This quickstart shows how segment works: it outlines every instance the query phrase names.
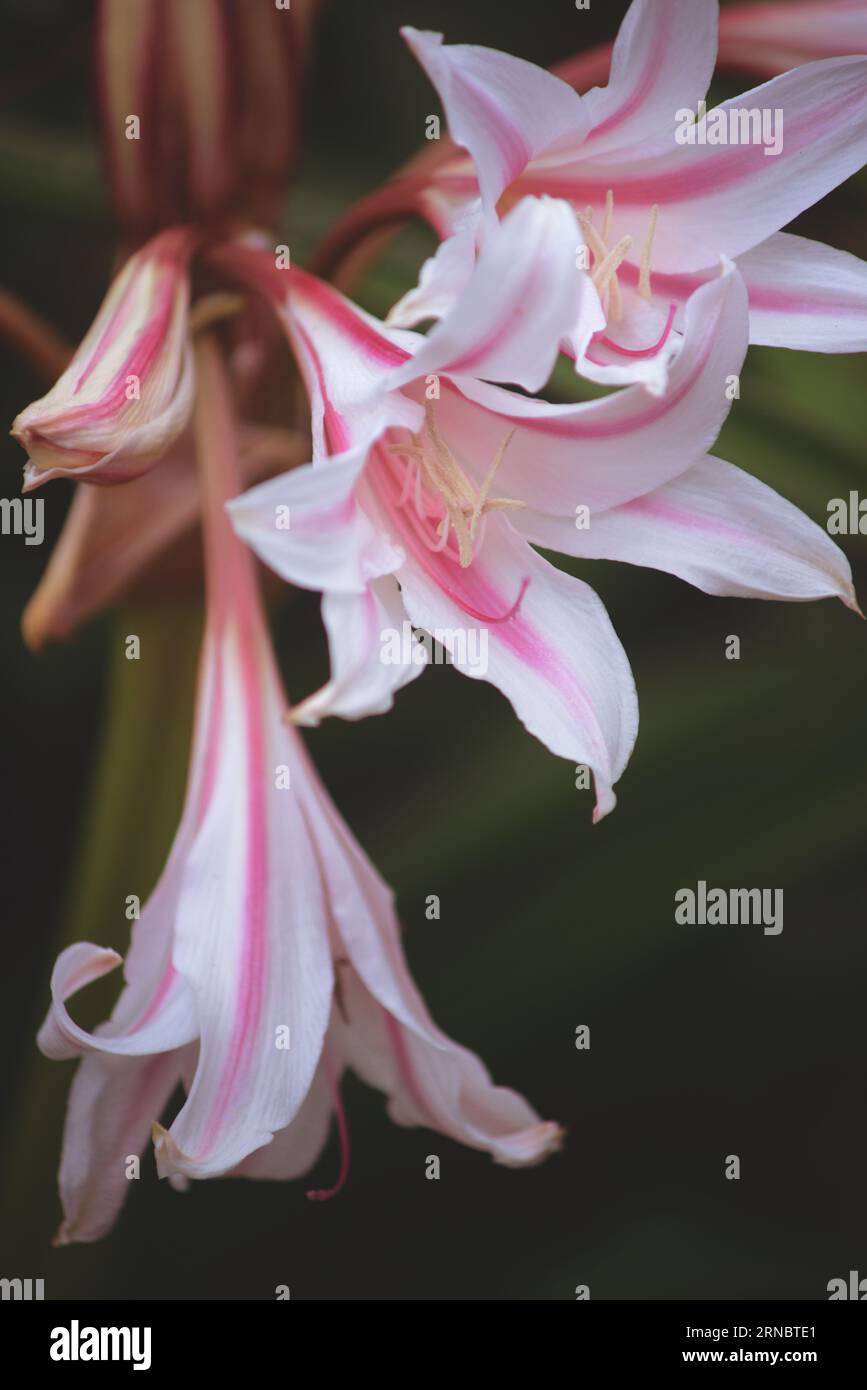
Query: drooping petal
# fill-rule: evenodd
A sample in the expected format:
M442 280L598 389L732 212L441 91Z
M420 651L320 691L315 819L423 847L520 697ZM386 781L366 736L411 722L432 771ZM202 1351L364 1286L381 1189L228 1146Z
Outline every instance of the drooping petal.
M595 820L607 814L615 804L613 789L627 762L638 729L637 699L629 663L600 600L586 584L558 571L533 551L501 516L488 515L484 540L470 566L462 570L444 555L432 556L425 566L414 556L399 573L404 604L413 624L429 633L447 649L457 670L490 681L506 695L524 726L555 754L592 768L596 782L597 802Z
M592 128L581 157L606 155L670 132L674 112L683 107L693 108L705 96L714 70L719 19L719 0L633 0L614 43L607 86L589 91L582 100L589 111Z
M129 259L115 280L95 320L68 367L48 394L19 413L11 432L30 456L25 471L25 492L61 475L105 484L126 481L141 474L167 451L188 423L193 401L193 366L188 341L189 286L186 272L193 243L190 234L181 228L160 235Z
M664 486L609 511L596 515L587 529L578 530L565 520L523 514L521 521L522 532L537 544L586 558L615 560L671 572L709 594L770 599L807 600L836 596L850 607L856 607L850 567L845 555L824 530L765 484L723 460L709 456Z
M36 1040L44 1056L59 1060L95 1052L123 1056L140 1056L171 1051L193 1040L196 1035L197 1023L192 996L166 961L161 971L161 978L145 1008L137 1013L132 1004L139 982L135 975L110 1023L96 1033L90 1033L74 1023L66 1008L66 1000L78 990L116 968L122 959L116 952L87 943L75 943L60 953L51 980L52 1006ZM146 939L139 925L138 940ZM143 915L146 930L151 925Z
M474 1148L488 1151L498 1163L515 1166L537 1163L560 1146L562 1132L555 1123L541 1121L530 1105L513 1091L493 1085L485 1067L474 1054L450 1040L435 1026L409 973L404 956L391 893L349 833L311 771L301 790L315 837L329 861L329 897L335 932L345 958L337 962L340 988L329 1039L343 1060L390 1097L389 1114L399 1124L428 1126Z
M574 213L566 202L544 199L523 199L501 223L488 230L476 266L452 312L433 329L413 357L392 371L387 384L392 389L431 375L467 376L517 384L529 391L541 390L550 375L562 339L571 335L580 351L606 322L591 276L578 267L576 253L585 244Z
M186 1102L168 1129L154 1128L155 1149L160 1176L208 1177L230 1170L292 1122L307 1095L320 1058L331 1005L333 979L321 873L295 790L298 754L291 730L281 722L286 702L274 664L249 555L234 536L223 507L237 487L234 459L234 427L219 350L207 337L198 344L197 435L207 466L203 468L209 601L203 669L208 748L194 837L187 853L174 930L172 964L195 996L200 1042L198 1061Z
M315 727L326 717L335 716L351 720L385 712L392 708L395 692L422 673L426 660L426 648L410 641L407 631L409 625L395 580L390 576L372 582L363 594L324 593L322 604L323 620L328 638L331 674L327 684L300 703L291 711L294 724Z
M271 1142L251 1153L230 1175L260 1180L290 1180L304 1175L314 1165L326 1142L333 1114L333 1098L324 1066L321 1062L309 1091L300 1109L290 1125L275 1135Z
M129 1158L140 1155L148 1143L154 1117L161 1114L181 1076L181 1054L172 1052L137 1058L92 1054L83 1059L73 1080L68 1103L58 1184L65 1217L54 1239L54 1245L96 1241L111 1229L130 1189L136 1186L129 1176Z
M400 31L440 95L452 140L467 149L474 161L485 210L491 212L502 192L522 171L530 159L579 146L589 130L589 122L578 95L558 78L533 64L498 51L471 45L445 45L442 35L405 27Z
M867 350L867 263L850 254L789 233L778 233L738 258L738 265L747 286L750 306L750 339L752 343L824 352L858 352Z
M563 1132L556 1123L542 1121L525 1099L511 1089L494 1085L486 1068L475 1054L453 1042L436 1027L402 961L391 961L380 951L381 996L374 995L351 967L342 972L345 1019L335 1022L336 1043L348 1063L366 1083L386 1093L390 1120L401 1126L430 1128L472 1148L488 1152L498 1164L511 1167L532 1166L560 1149ZM382 1005L382 993L394 1000L395 1013Z
M237 630L227 641L220 658L225 662L217 733L219 753L209 805L188 856L185 883L175 925L174 966L195 994L200 1024L200 1056L187 1101L167 1131L155 1132L159 1175L212 1176L229 1170L291 1123L308 1093L318 1061L330 1009L332 975L316 856L299 813L293 785L295 769L288 734L280 722L285 703L277 689L270 689L264 705L253 662L258 660Z

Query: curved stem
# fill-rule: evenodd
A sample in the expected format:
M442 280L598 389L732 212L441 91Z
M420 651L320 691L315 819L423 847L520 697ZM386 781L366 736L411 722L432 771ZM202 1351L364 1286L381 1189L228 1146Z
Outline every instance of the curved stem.
M50 324L8 291L0 289L0 336L20 351L29 361L41 377L53 383L64 371L72 355L72 350Z

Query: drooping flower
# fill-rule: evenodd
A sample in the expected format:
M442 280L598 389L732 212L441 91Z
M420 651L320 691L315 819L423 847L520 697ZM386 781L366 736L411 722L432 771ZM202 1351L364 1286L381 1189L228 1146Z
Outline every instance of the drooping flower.
M194 376L189 338L189 262L196 241L189 229L177 228L160 234L127 260L113 282L94 321L69 364L50 391L16 416L11 432L28 453L23 490L30 491L55 478L65 476L103 485L137 478L172 446L189 421L194 397Z
M344 826L317 779L296 733L282 719L285 704L248 553L232 533L223 505L237 488L226 378L215 341L204 339L198 349L197 433L202 467L208 596L190 777L181 824L162 878L138 920L124 970L126 983L110 1021L91 1035L73 1022L67 998L120 963L117 953L83 942L62 952L52 978L53 1002L39 1038L48 1057L82 1057L70 1097L60 1181L65 1216L57 1241L94 1240L110 1228L128 1188L124 1164L153 1134L159 1173L174 1183L232 1173L253 1177L297 1177L314 1163L336 1113L343 1151L339 1186L345 1178L348 1154L339 1078L347 1065L385 1092L396 1123L429 1126L513 1166L537 1162L560 1143L557 1125L543 1123L517 1093L494 1087L480 1060L437 1031L406 969L390 894ZM187 1088L187 1099L166 1129L157 1122L179 1081Z
M692 125L692 143L677 143L688 112L698 114L712 75L717 47L717 0L634 0L614 45L608 84L579 96L558 78L499 52L466 45L445 45L441 35L408 29L403 33L440 94L453 139L467 151L435 156L384 190L380 201L390 218L397 206L420 211L443 237L466 232L478 206L489 220L529 193L568 199L579 214L594 253L593 274L605 280L608 342L581 366L591 376L616 381L610 369L620 364L619 380L652 376L646 357L664 349L672 330L680 330L688 296L718 273L720 255L736 260L750 295L750 342L830 352L863 350L867 345L867 268L855 256L779 230L867 162L867 56L836 57L806 64L728 102ZM439 311L462 289L452 260L443 266L444 284L431 269L426 282ZM774 118L781 140L777 153L755 136L753 111ZM350 213L346 224L355 237L381 215L374 196L362 217ZM747 132L720 144L719 129Z
M561 203L528 201L490 229L468 286L456 305L426 338L384 325L308 273L278 271L268 253L243 245L214 252L215 263L266 293L281 316L308 385L313 419L313 463L251 490L230 506L235 526L265 562L290 582L321 591L332 665L330 682L292 713L297 722L316 722L329 713L351 718L387 709L395 689L422 669L384 663L384 638L395 628L395 613L441 640L457 669L497 684L527 728L556 753L594 769L598 818L614 806L613 785L625 766L637 728L637 709L630 669L602 605L587 584L552 567L532 548L534 543L579 557L601 555L673 571L711 591L797 598L834 594L853 603L848 563L827 535L762 485L721 461L705 458L730 405L726 385L740 369L747 341L746 293L732 264L691 296L665 394L654 398L638 384L593 402L555 406L489 383L489 376L531 387L548 374L557 337L581 318L563 270L574 276L575 225ZM470 630L486 634L488 658L484 672L468 656Z

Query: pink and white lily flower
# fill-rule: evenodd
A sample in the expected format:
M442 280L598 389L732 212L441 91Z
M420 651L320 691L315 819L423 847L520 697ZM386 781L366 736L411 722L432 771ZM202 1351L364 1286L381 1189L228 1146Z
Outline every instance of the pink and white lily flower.
M111 484L137 478L168 450L190 420L194 394L194 372L189 336L189 264L196 237L183 228L162 232L128 259L113 282L94 321L69 364L49 392L16 416L11 432L28 453L23 490L30 491L57 477L72 477L93 484Z
M837 57L806 64L728 102L692 124L689 143L682 143L690 111L698 118L717 53L718 0L634 0L614 45L609 83L582 96L553 74L495 50L443 43L441 35L406 29L403 34L440 94L453 140L467 152L448 154L429 172L410 176L408 186L418 186L417 205L443 237L462 237L462 254L452 249L436 258L411 301L396 308L392 321L403 325L440 313L462 293L471 262L466 242L482 240L492 219L527 194L548 194L572 203L593 254L592 272L607 314L606 326L577 365L588 377L613 384L632 379L663 389L672 333L682 331L689 296L718 274L721 255L736 261L749 293L750 342L835 353L867 348L867 267L855 257L779 229L867 163L867 56ZM755 136L764 111L777 122L781 141L775 152Z
M627 659L597 596L584 582L558 571L533 549L535 543L575 556L603 556L670 570L714 593L747 593L776 598L853 597L848 563L827 535L768 489L729 465L706 457L730 406L725 384L740 368L747 346L746 291L733 264L692 294L684 313L683 340L664 395L654 399L638 384L596 401L556 406L489 383L491 376L532 389L547 378L560 336L581 319L583 288L574 286L574 221L562 203L527 200L489 231L464 296L427 338L385 325L309 274L276 270L272 254L246 245L220 249L212 259L271 298L295 350L312 402L313 462L248 491L229 507L237 530L265 562L291 583L321 591L331 656L331 680L292 712L296 722L315 723L328 714L354 718L388 709L395 690L423 668L384 661L385 644L403 620L441 640L459 671L488 679L506 695L524 725L556 754L593 768L599 819L614 807L614 784L626 764L637 730L637 701ZM484 671L469 656L471 632L486 634L488 658Z
M159 1174L181 1188L188 1180L232 1173L250 1177L296 1177L315 1163L336 1114L343 1152L338 1188L348 1166L347 1124L340 1098L340 1076L347 1065L388 1095L390 1115L399 1124L428 1126L512 1166L536 1163L559 1146L560 1133L514 1092L493 1086L481 1061L437 1031L406 969L392 899L323 791L295 730L283 721L285 705L249 554L233 534L223 507L237 489L227 380L215 342L206 337L198 347L197 431L203 475L208 600L190 777L182 820L163 876L135 926L124 970L126 983L110 1021L91 1034L75 1023L66 1004L72 994L122 963L116 952L81 942L60 954L52 979L52 1004L38 1040L45 1055L83 1058L72 1087L60 1175L64 1220L57 1242L95 1240L111 1227L128 1189L126 1165L153 1133ZM157 1122L180 1081L188 1096L167 1129Z

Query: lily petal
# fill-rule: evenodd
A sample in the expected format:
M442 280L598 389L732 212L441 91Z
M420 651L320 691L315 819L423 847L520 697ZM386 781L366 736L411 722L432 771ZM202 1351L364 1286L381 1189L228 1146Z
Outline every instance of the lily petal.
M637 700L628 661L600 600L589 586L555 569L525 543L502 516L490 515L483 544L469 569L457 570L452 561L441 559L426 570L413 559L398 574L404 602L412 624L436 636L449 651L456 669L491 682L506 695L524 726L554 753L592 768L596 782L596 820L615 807L613 786L624 769L636 737L638 721ZM487 667L468 660L469 642L459 640L471 624L486 634Z
M153 1117L162 1113L180 1079L182 1053L173 1052L138 1058L92 1054L82 1059L72 1083L67 1111L59 1180L64 1219L53 1241L54 1245L96 1241L111 1229L133 1183L127 1178L128 1157L141 1154L149 1140Z
M236 532L277 573L288 582L315 590L326 589L343 594L363 594L370 580L397 570L404 554L373 527L355 498L355 489L367 456L366 443L314 465L310 463L253 488L232 501L227 508Z
M850 254L789 233L777 233L737 259L748 289L750 305L750 339L753 343L822 352L859 352L867 350L867 263Z
M729 264L722 275L698 289L687 304L681 348L669 371L668 390L657 399L638 384L601 399L576 405L551 405L484 383L459 382L460 390L445 390L439 403L439 416L445 437L461 441L464 459L488 461L510 425L515 431L498 470L497 487L503 494L523 500L532 510L575 519L577 506L603 511L663 484L705 455L714 442L731 405L728 379L738 375L746 353L748 330L746 289L736 269ZM520 530L522 511L512 514Z
M325 1145L333 1116L333 1096L324 1066L321 1062L306 1098L291 1124L275 1135L271 1142L251 1154L230 1175L260 1180L289 1180L302 1176L313 1167Z
M494 1086L485 1067L474 1054L449 1039L435 1025L407 969L391 894L328 801L313 774L301 790L318 841L333 867L330 877L331 907L335 931L346 958L338 963L343 1007L335 1010L330 1037L343 1059L364 1078L390 1095L389 1115L399 1124L427 1126L492 1155L495 1161L515 1167L536 1163L561 1146L562 1130L554 1123L541 1121L530 1105L512 1090Z
M782 148L773 155L763 143L711 144L675 144L675 112L670 133L619 161L580 160L555 170L531 169L518 186L522 193L541 192L599 206L612 190L618 236L631 235L636 246L643 245L651 205L659 207L652 261L653 271L676 273L711 268L722 254L733 258L759 244L867 163L867 57L845 57L810 63L776 78L715 108L728 123L731 112L782 111ZM709 111L708 122L718 119Z
M849 563L827 532L765 484L723 460L709 456L677 478L650 493L594 517L589 529L578 531L564 520L534 516L522 517L522 532L536 543L581 557L615 560L666 571L713 595L806 601L836 595L849 607L857 608Z
M517 177L532 158L579 145L589 131L589 119L577 94L558 78L530 63L492 49L468 45L444 45L442 35L406 27L400 31L441 97L452 140L467 149L474 161L485 211L491 213L502 192Z
M371 583L362 595L327 592L322 598L322 612L329 645L331 677L321 689L305 699L291 711L293 724L304 726L317 726L323 718L335 716L350 720L385 712L392 707L396 691L420 675L427 659L424 647L413 647L415 659L408 662L386 662L383 638L391 632L401 634L405 616L396 581L389 576Z
M709 88L716 59L719 12L718 0L633 0L614 42L608 86L588 91L582 100L589 110L592 128L581 155L588 157L612 153L671 131L673 113L682 107L694 108Z
M581 351L594 333L605 327L605 317L590 275L577 267L576 252L585 244L574 213L566 202L532 198L522 200L501 223L488 230L476 266L452 312L430 333L415 355L392 372L387 383L390 390L429 375L469 376L517 384L532 392L542 388L550 375L563 337L572 336Z

